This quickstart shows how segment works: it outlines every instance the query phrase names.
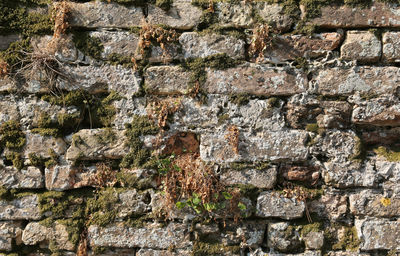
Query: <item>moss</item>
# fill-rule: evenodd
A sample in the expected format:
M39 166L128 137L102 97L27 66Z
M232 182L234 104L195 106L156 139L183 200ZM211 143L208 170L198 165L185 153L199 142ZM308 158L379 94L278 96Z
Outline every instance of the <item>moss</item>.
M83 229L85 222L84 224L84 219L63 219L56 221L59 223L66 226L66 228L68 235L68 239L72 244L76 246L78 244L80 237L80 235Z
M24 132L21 131L20 125L17 121L13 120L3 123L0 127L0 146L3 148L7 148L13 150L20 150L24 146L26 142L26 138Z
M58 129L54 128L34 128L30 130L32 131L30 132L41 134L39 135L46 136L59 137L60 135L60 133Z
M10 197L10 191L2 186L0 186L0 200L8 200Z
M156 0L156 1L155 5L160 8L166 11L167 11L171 8L173 1L174 0Z
M52 219L59 218L63 217L66 210L67 210L69 202L63 197L65 197L65 193L64 192L52 191L49 191L38 194L39 200L39 208L42 214L46 214L45 213L49 214ZM48 220L43 222L44 225L53 220Z
M117 210L115 209L115 205L119 200L117 191L113 188L105 188L98 192L96 197L88 199L87 204L85 215L91 216L88 225L95 225L104 226L111 223L115 220L117 214Z
M135 228L141 228L145 227L149 220L152 220L151 216L144 215L144 216L130 218L127 220L125 222L127 226Z
M219 115L218 118L218 125L221 125L226 122L229 118L229 114L221 114L223 115Z
M50 159L45 162L45 166L46 168L50 168L52 166L57 164L58 162L58 156L54 150L50 148L49 150L48 148L48 154L50 155Z
M302 57L299 57L295 59L295 67L304 71L307 72L309 68L309 64L307 59Z
M395 151L382 146L378 147L379 148L374 149L374 152L378 155L383 157L387 159L385 160L392 162L396 162L400 161L400 151L397 150Z
M356 227L342 227L345 229L344 232L343 237L336 243L332 245L332 249L337 250L344 250L344 249L348 251L357 251L359 247L360 243L360 241L358 237Z
M116 174L116 178L119 183L122 187L133 187L142 190L153 187L152 186L153 178L154 177L138 178L136 174L130 173L126 171L122 170Z
M116 140L117 139L116 136L115 132L110 128L104 128L103 127L102 132L103 133L95 135L97 141L101 144L105 144L110 143ZM77 144L76 140L74 143L75 144ZM78 137L80 138L79 135Z
M39 154L39 156L35 153L29 153L28 157L30 162L30 166L31 165L38 167L43 167L45 163L46 160L42 157Z
M317 17L321 14L321 8L330 4L332 4L336 2L337 1L325 0L300 0L299 4L304 6L306 11L306 15L305 18L308 19L312 18Z
M145 6L147 4L154 4L155 2L155 0L103 0L101 1L113 2L124 5L129 6L133 5L136 6Z
M317 133L319 129L319 127L317 123L310 123L312 124L307 124L305 130L306 128L306 131Z
M111 64L112 65L121 65L127 68L132 68L134 67L134 63L132 61L132 56L126 56L116 53L111 53L107 58L107 62Z
M250 97L249 95L245 93L240 93L242 94L231 94L229 97L229 99L231 102L240 106L241 105L246 105L249 101Z
M92 57L96 59L101 59L102 52L104 51L104 48L102 44L100 39L95 37L90 36L88 32L75 32L73 38L73 40L77 48L82 51L85 55Z
M301 237L305 237L308 233L313 232L317 232L321 231L323 226L322 223L318 222L315 222L313 223L301 226L301 232L300 230Z
M219 255L225 255L229 253L234 254L239 254L240 252L240 246L238 245L234 245L228 246L220 243L216 243L212 244L199 241L195 241L194 243L192 255L194 256L198 256Z
M131 124L126 125L126 130L125 135L127 138L128 144L130 148L130 152L122 159L120 167L124 168L128 168L139 167L146 163L146 161L150 158L150 154L149 150L145 148L143 143L140 138L140 136L147 135L153 135L158 133L159 129L145 116L139 116L135 115L131 123Z
M13 166L19 170L21 170L22 169L24 165L22 157L20 153L15 152L11 152L7 154L6 157L7 160L12 162Z

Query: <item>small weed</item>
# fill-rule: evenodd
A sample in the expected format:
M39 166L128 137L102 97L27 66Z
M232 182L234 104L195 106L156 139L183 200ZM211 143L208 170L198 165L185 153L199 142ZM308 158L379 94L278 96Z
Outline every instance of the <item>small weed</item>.
M165 128L169 117L180 109L181 105L181 98L173 98L159 99L155 98L153 102L152 101L150 105L149 116L157 120L157 124L159 128Z
M264 59L264 52L273 47L273 45L275 34L280 33L266 24L262 24L257 26L253 30L253 34L249 48L249 53L251 57L256 58L256 62L259 62L263 57Z

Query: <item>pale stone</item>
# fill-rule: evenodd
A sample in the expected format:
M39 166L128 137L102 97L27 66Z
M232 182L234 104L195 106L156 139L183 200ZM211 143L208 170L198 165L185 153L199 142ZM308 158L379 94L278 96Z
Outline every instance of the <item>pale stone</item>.
M246 64L224 70L216 70L207 68L207 79L204 85L206 92L218 94L239 94L244 93L261 96L278 96L291 95L304 92L307 90L308 82L307 77L301 72L294 70L290 73L283 68L279 68L269 67L265 65L252 64L246 63Z
M202 14L202 10L197 7L192 5L192 0L174 0L171 7L172 8L167 11L162 10L162 9L151 4L148 5L148 11L147 20L151 25L163 24L175 29L192 29L199 23Z
M12 43L21 39L21 36L17 34L12 34L8 35L0 35L0 51L3 51L7 49L11 43Z
M153 94L169 95L174 94L186 94L190 93L190 83L191 72L187 71L179 66L154 66L146 69L144 77L145 83L145 88L146 92Z
M345 60L357 60L361 62L375 62L379 60L381 55L381 43L374 33L366 31L348 31L347 34L346 39L341 47L341 58Z
M69 160L76 160L80 159L87 160L102 160L107 158L114 159L120 159L129 153L129 148L126 144L126 139L123 131L117 130L112 131L114 139L110 139L104 138L105 134L107 131L103 129L83 129L73 135L73 140L71 145L68 149L65 157Z
M184 32L179 38L179 43L182 45L184 58L204 58L216 54L225 54L230 57L236 59L243 59L245 56L245 43L243 40L230 36L214 34L209 34L201 35L195 32Z
M117 223L114 224L106 227L92 226L94 225L88 227L88 241L91 246L110 246L119 248L124 247L126 248L143 247L158 249L167 249L171 246L177 249L185 248L193 244L186 235L186 228L185 224L171 223L164 227L158 227L158 224L149 225L144 228L125 227Z
M319 216L323 216L327 218L332 222L345 221L347 217L348 211L348 196L344 195L341 195L337 192L328 190L324 191L324 195L319 198L308 203L308 208L311 213L315 213Z
M202 134L200 148L200 155L202 159L206 161L225 162L237 162L268 161L276 162L289 161L303 161L307 159L308 155L308 149L305 145L308 137L308 133L304 131L291 130L273 131L264 131L259 134L254 135L244 130L239 130L239 136L238 153L236 153L234 148L229 143L226 137L227 132L223 131L215 131L214 133Z
M267 234L268 239L267 243L269 248L271 248L275 249L279 251L286 252L295 249L301 245L300 241L298 236L295 235L296 230L293 229L293 226L289 226L289 223L285 222L277 222L279 223L275 223L268 225L268 236Z
M25 245L35 245L39 243L45 242L54 241L57 249L64 250L74 250L76 246L69 241L68 236L67 226L56 221L51 227L47 227L43 225L38 222L30 222L25 228L22 235L22 240Z
M38 195L30 195L19 198L15 199L11 201L0 200L0 220L39 220L42 216L40 212L38 199Z
M355 225L357 229L358 236L361 240L360 249L363 250L380 250L378 249L390 250L394 249L396 250L400 250L400 221L392 221L384 219L379 220L377 219L361 219L363 220L355 219Z
M223 171L220 176L220 180L224 183L228 185L240 184L247 185L251 185L259 188L268 189L272 189L275 185L277 178L277 167L273 166L273 167L266 169L259 170L255 169L251 169L237 170L230 169Z
M141 249L137 251L135 255L138 256L191 256L192 254L192 252L190 250L180 249L172 251L164 250L159 250L142 248Z
M69 24L74 27L99 28L129 28L133 26L139 26L144 18L144 16L142 8L133 6L127 7L123 5L118 4L114 3L106 3L102 1L91 1L93 2L81 3L77 3L69 2L70 17L71 16Z
M396 63L400 61L400 49L399 51L400 45L400 33L398 32L385 32L387 33L383 33L382 39L383 47L382 51L383 55L383 60L387 62L396 62Z
M388 198L383 194L378 191L364 190L358 193L350 195L350 209L353 214L357 216L362 216L385 217L394 217L400 215L400 199L397 197L390 197Z
M91 166L82 168L78 168L70 165L56 165L45 169L45 178L46 188L49 190L63 191L65 190L78 188L90 186L96 187L99 185L96 181L97 168L95 166Z
M26 143L24 149L24 158L28 159L30 153L34 153L38 156L45 158L51 158L50 150L53 150L56 154L60 156L65 154L67 149L67 145L62 138L57 138L49 136L45 136L27 131L26 134Z
M331 96L348 96L353 94L356 92L367 95L394 94L396 93L399 86L400 78L400 69L397 67L377 67L362 66L349 69L336 68L332 68L321 70L315 78L311 81L317 92L320 94Z
M11 251L13 242L14 241L20 237L22 233L21 227L22 226L18 224L13 222L8 222L0 221L0 250L3 251Z
M305 203L294 198L288 198L283 196L278 193L274 192L265 191L260 194L257 199L257 203L256 216L261 217L276 217L288 220L292 219L301 218L305 210Z
M324 232L316 232L312 231L308 233L303 239L305 242L306 248L312 250L318 250L322 248L324 244Z
M32 188L44 188L44 181L43 176L39 168L32 166L25 167L21 170L16 169L15 167L5 166L0 166L0 186L8 189L15 188L31 189Z

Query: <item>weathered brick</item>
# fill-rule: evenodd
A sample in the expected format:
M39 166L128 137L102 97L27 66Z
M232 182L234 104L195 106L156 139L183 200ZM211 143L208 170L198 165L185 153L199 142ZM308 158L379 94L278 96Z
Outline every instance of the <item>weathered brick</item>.
M182 45L184 58L196 58L200 57L202 58L216 54L220 54L224 53L228 56L235 59L243 59L245 56L245 43L243 40L236 38L232 36L213 34L209 34L201 35L195 32L184 32L179 38L179 43Z
M0 200L0 220L39 220L42 216L40 212L38 199L38 195L30 195L26 196L12 200L13 201Z
M165 227L160 227L156 224L148 225L143 228L126 227L117 223L111 225L106 227L93 226L89 226L88 231L88 240L91 246L110 246L119 248L123 247L128 248L141 247L157 249L167 249L172 246L177 249L185 248L192 245L185 233L186 227L184 224L172 223Z
M348 6L329 5L325 7L321 8L321 14L317 17L310 20L309 24L314 24L324 28L357 28L380 27L400 27L400 14L398 13L396 4L386 3L375 1L369 8L355 8Z
M391 249L400 250L400 222L396 221L392 221L384 219L379 220L375 219L364 219L360 220L356 219L355 222L355 227L356 225L358 235L361 241L360 248L362 250L380 250L378 249L393 250Z
M318 74L311 82L318 93L321 94L331 96L348 96L357 92L366 95L395 94L399 86L400 76L400 69L397 67L371 67L366 66L362 67L355 67L350 69L334 68L325 69L318 72Z
M252 64L248 63L237 67L221 70L207 69L207 80L204 86L209 93L222 94L237 94L244 93L261 96L275 96L291 95L304 92L307 90L308 82L306 75L297 70L290 71L283 68L275 68L264 65Z
M223 131L216 131L212 133L202 134L200 148L200 155L202 159L206 161L225 162L237 162L268 161L276 162L289 161L289 162L302 161L306 160L308 156L308 149L305 145L308 137L308 133L304 131L291 130L273 131L265 131L258 135L254 135L244 130L243 131L239 129L239 137L238 154L235 153L233 148L228 142L227 138L225 137L227 133Z
M341 47L341 58L345 60L357 60L361 62L375 62L380 60L381 54L381 42L374 33L367 31L348 31L347 34L346 39Z
M305 205L303 201L299 201L294 198L288 198L283 196L276 192L265 191L260 194L257 199L256 216L261 217L276 217L288 220L292 219L301 218L305 210Z
M114 3L106 3L102 1L91 1L93 2L81 3L69 3L70 16L71 16L69 24L74 27L101 28L129 28L133 26L139 26L144 16L142 8L133 6L127 7L126 6Z
M148 5L148 10L147 21L151 24L157 25L158 24L163 24L175 29L192 29L199 23L202 14L202 10L197 7L192 5L192 0L174 0L171 7L167 12L158 7L153 5L152 4Z

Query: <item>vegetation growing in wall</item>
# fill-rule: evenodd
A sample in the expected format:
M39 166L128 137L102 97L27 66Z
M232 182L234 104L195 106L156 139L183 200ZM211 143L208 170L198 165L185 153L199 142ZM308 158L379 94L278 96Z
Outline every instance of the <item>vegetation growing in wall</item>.
M24 146L26 141L25 134L21 129L20 125L17 121L13 120L3 123L0 127L0 143L1 149L5 149L6 148L12 150L20 150Z

